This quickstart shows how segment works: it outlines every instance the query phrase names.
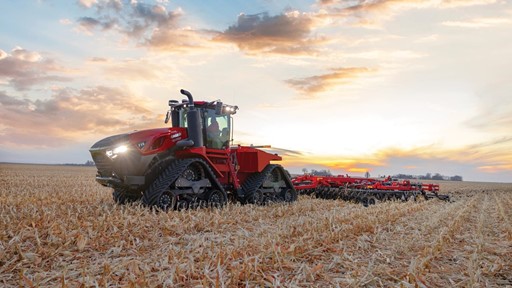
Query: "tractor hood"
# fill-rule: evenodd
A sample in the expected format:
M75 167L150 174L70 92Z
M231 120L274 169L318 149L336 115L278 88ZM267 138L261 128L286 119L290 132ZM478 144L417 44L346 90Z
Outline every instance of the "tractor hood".
M131 150L136 150L143 155L155 154L166 150L176 145L177 142L187 138L187 132L186 128L178 128L160 128L136 131L128 133L111 136L103 139L95 143L90 150L93 151L111 149L112 153L117 152L121 152L128 149ZM106 150L107 154L110 150Z
M96 180L103 185L115 187L128 187L131 185L145 185L145 175L153 160L171 156L178 149L191 145L189 140L187 140L187 129L178 127L176 128L167 128L151 129L116 135L105 138L97 142L90 148L90 152L93 159L98 170Z

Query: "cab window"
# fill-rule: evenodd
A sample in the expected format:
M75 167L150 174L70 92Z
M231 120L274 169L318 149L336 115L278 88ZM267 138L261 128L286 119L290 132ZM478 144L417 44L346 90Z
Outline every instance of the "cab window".
M206 128L205 130L206 148L222 149L229 146L230 131L229 124L229 115L217 115L214 110L207 109L204 114L204 125Z
M188 109L182 109L179 111L180 115L179 127L183 127L186 128L188 127L187 120L187 115Z

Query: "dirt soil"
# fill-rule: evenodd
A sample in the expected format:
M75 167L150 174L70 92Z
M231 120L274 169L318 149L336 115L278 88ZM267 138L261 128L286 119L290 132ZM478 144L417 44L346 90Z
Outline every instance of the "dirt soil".
M157 213L138 204L123 206L114 205L110 191L94 181L95 169L88 167L0 164L0 287L32 286L47 287L107 286L162 287L238 287L242 286L295 287L390 287L512 287L512 184L457 182L440 182L442 192L452 195L453 203L436 200L416 202L385 202L367 208L338 200L323 200L301 196L298 202L290 205L282 204L262 206L230 204L224 209L207 209Z

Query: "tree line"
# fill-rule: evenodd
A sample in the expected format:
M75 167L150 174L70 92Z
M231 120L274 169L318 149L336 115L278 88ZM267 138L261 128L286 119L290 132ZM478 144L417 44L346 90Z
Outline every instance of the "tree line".
M392 175L392 178L407 179L433 180L442 180L459 181L463 181L463 177L459 175L451 176L446 176L439 173L431 174L433 173L427 173L424 175L398 174ZM326 169L317 170L312 168L310 172L309 170L303 167L302 172L316 176L333 176L330 170ZM365 177L368 178L370 177L370 173L368 171L365 173Z
M406 179L410 179L431 180L442 180L459 181L463 181L463 177L459 175L450 176L446 176L439 173L436 173L432 175L431 173L427 173L424 175L418 175L402 174L398 174L391 176L395 178Z

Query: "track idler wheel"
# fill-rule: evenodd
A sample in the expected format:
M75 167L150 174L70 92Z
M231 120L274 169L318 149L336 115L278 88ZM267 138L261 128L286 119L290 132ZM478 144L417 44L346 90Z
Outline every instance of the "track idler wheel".
M176 207L177 203L177 198L169 191L164 191L158 200L156 207L164 211L172 210Z
M207 201L207 206L210 207L216 208L220 208L226 205L227 201L226 196L222 191L214 189L208 192Z
M279 195L282 201L289 203L296 201L297 197L297 193L294 189L286 188L281 191L280 195Z
M255 204L260 205L264 204L265 200L265 198L262 191L260 189L256 189L251 195L249 195L247 202L251 204Z

